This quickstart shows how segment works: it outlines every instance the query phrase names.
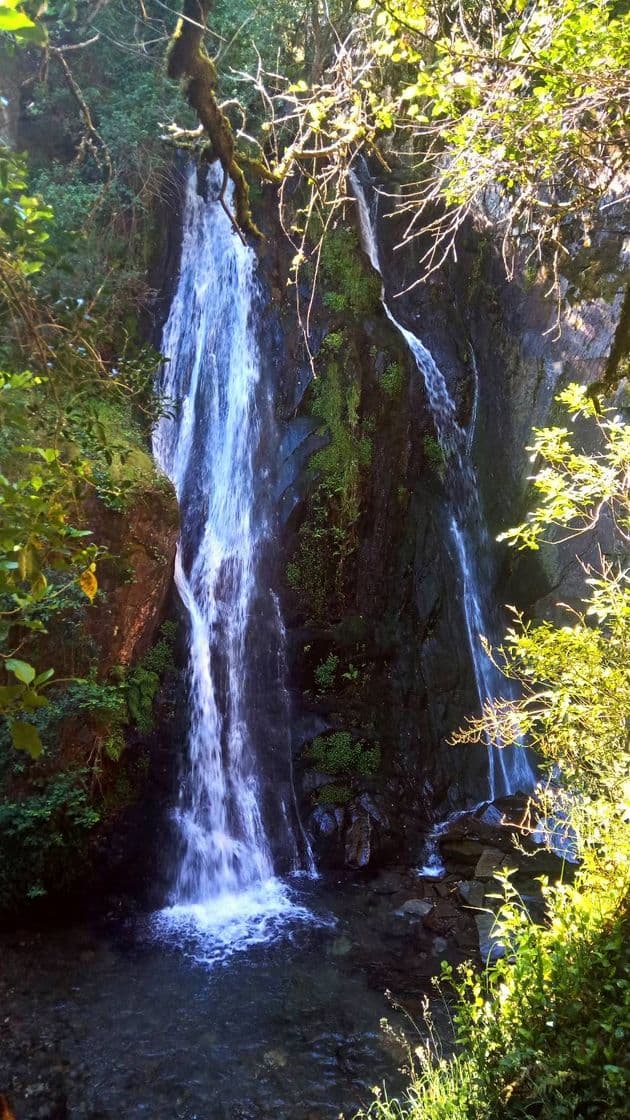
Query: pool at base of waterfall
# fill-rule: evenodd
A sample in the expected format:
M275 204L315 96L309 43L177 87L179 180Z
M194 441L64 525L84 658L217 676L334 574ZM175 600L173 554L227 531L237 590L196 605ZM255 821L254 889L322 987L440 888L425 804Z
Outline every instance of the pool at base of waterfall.
M399 1042L380 1026L382 1018L418 1037L385 995L387 988L419 1022L423 995L431 992L430 975L440 970L430 931L397 911L394 899L361 882L299 882L268 889L283 894L288 911L259 929L240 950L219 954L217 933L188 918L177 921L147 915L110 918L105 924L3 934L1 938L0 1006L0 1093L6 1093L18 1120L252 1120L334 1120L372 1102L372 1087L386 1083L394 1093L403 1083L399 1068L408 1057ZM224 933L235 917L227 915Z
M243 952L257 945L269 944L290 935L300 923L335 926L334 917L312 912L298 900L295 890L278 878L270 878L238 892L221 892L206 901L172 905L158 912L152 917L151 925L156 938L179 948L199 964L211 965L225 962L234 954Z

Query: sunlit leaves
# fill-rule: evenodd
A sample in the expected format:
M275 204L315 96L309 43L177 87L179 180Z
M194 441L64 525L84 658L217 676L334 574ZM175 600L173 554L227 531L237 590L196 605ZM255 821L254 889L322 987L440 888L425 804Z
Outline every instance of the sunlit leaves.
M98 589L98 583L95 574L95 565L93 564L88 568L82 572L79 578L79 586L91 603L93 601Z
M599 843L593 817L606 817L608 829L621 828L624 790L628 780L630 740L628 720L628 698L630 694L630 584L627 570L603 557L597 570L586 569L584 601L579 609L562 608L562 622L528 621L518 614L505 639L501 662L505 672L519 683L520 699L501 703L495 713L484 713L500 723L502 741L508 743L523 737L535 746L551 775L560 773L563 785L572 791L571 821L581 852ZM599 415L583 387L571 385L560 395L562 403L591 426L580 433L595 449L588 453L575 450L576 435L567 428L557 427L539 430L532 451L538 469L532 480L538 503L523 525L503 535L519 548L537 548L541 540L557 537L558 528L575 536L593 527L606 509L621 547L630 529L630 428L609 411ZM485 722L482 718L457 736L457 741L482 737Z
M49 224L53 216L52 209L44 204L40 198L27 193L26 165L23 158L4 145L0 144L0 253L10 255L13 267L26 277L40 271L45 259L45 249L49 236Z
M624 537L630 535L630 513L628 493L630 485L630 425L624 423L609 410L600 417L584 386L571 385L556 398L576 416L590 419L599 437L597 448L589 453L574 450L572 438L567 428L553 427L536 430L534 444L528 449L537 470L532 482L537 504L522 524L504 533L501 538L521 548L538 548L544 539L553 539L553 529L566 529L570 534L594 527L605 509L610 513Z
M621 195L630 99L630 28L627 7L602 0L545 0L484 3L472 0L457 5L399 0L384 5L373 0L362 0L359 9L373 16L364 34L363 56L355 44L349 52L358 69L366 55L376 56L382 65L369 75L376 96L387 102L394 128L422 161L423 178L407 196L404 207L410 215L410 231L418 227L412 211L429 209L435 242L448 252L459 224L471 210L484 213L509 236L502 243L507 270L513 269L515 245L550 260L557 292L559 281L558 254L577 236L588 240L590 225L604 199L609 209ZM442 257L430 248L425 261L429 270ZM443 219L434 219L434 207L441 202L448 204Z
M43 747L37 728L27 719L22 718L47 705L48 701L41 691L51 680L55 671L50 669L38 674L35 667L19 658L9 657L4 660L4 671L16 679L16 684L0 686L0 712L7 720L11 739L15 748L25 752L34 760L42 754Z
M42 26L34 21L24 10L23 0L3 0L0 4L0 33L4 33L10 36L19 44L25 44L34 43L42 46L46 40L46 33Z

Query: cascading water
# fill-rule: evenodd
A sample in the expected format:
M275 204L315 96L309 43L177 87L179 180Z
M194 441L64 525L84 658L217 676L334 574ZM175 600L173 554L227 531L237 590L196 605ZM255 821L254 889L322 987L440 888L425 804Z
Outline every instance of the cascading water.
M274 875L274 862L262 807L266 800L277 843L290 870L299 867L288 737L283 780L262 789L261 754L277 752L276 743L265 743L253 711L261 659L275 660L259 631L265 626L277 652L285 641L277 601L260 576L261 560L270 532L264 471L254 469L261 447L262 364L259 347L260 293L254 252L241 240L216 195L222 179L215 166L208 171L207 202L197 191L197 171L191 167L187 180L180 275L161 343L165 359L160 388L163 397L173 402L173 413L162 417L154 433L154 457L175 486L181 513L181 532L174 579L188 617L189 699L188 745L175 817L181 847L171 905L161 919L181 928L206 929L218 952L269 937L287 917L301 916L284 885ZM276 654L271 690L279 694L263 699L286 716L281 652Z
M486 598L485 587L491 580L482 578L485 558L489 555L489 542L479 503L477 481L469 456L473 433L466 434L457 421L456 409L443 376L429 351L415 334L398 322L387 304L383 287L382 302L387 316L405 340L424 383L438 439L444 459L444 482L448 497L448 524L461 583L463 610L477 693L481 707L491 714L496 711L496 701L509 690L509 683L487 654L481 641L481 634L491 641L494 637L490 624L491 610ZM488 795L490 800L517 792L529 792L534 786L536 780L524 747L500 747L499 735L488 741ZM382 276L377 237L376 214L371 211L363 183L355 172L350 172L351 185L357 204L362 241L373 268Z

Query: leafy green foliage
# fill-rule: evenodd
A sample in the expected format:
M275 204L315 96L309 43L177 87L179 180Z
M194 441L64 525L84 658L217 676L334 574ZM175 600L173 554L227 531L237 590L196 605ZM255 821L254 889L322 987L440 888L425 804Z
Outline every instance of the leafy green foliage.
M159 675L139 664L134 670L127 681L126 690L126 699L130 717L132 721L141 732L149 732L153 726L153 702L159 686Z
M0 313L19 326L14 335L8 331L5 353L8 372L0 371L0 408L4 439L0 454L0 652L5 660L29 631L30 647L67 609L69 591L76 585L91 604L98 590L96 563L100 552L85 521L84 504L92 492L111 508L122 510L142 491L157 485L154 467L144 447L146 436L139 419L141 402L152 402L151 382L158 357L149 348L135 347L126 341L116 363L102 359L99 321L83 301L57 300L54 311L32 284L47 275L53 255L47 240L53 212L35 197L24 193L27 170L23 159L3 151L0 166L6 189L0 200ZM22 689L7 684L0 707L11 723L15 745L35 756L42 750L28 713L47 702L38 688ZM15 373L15 366L28 355L35 368ZM146 407L147 419L158 415L154 407Z
M580 874L575 885L543 886L548 913L545 925L535 925L508 882L495 933L502 943L510 947L509 955L491 965L483 975L466 965L456 977L445 967L444 980L455 984L458 998L455 1026L458 1048L455 1058L443 1058L432 1042L418 1045L409 1055L414 1070L412 1084L400 1100L389 1100L382 1095L366 1113L373 1120L534 1120L574 1120L577 1116L623 1120L627 1109L626 1059L630 1012L628 918L624 903L628 882L617 876L606 889L594 890L588 876Z
M27 691L49 685L45 704L28 708L30 722L19 720L14 745L35 756L44 744L46 768L39 768L8 749L7 738L0 733L0 781L11 790L13 781L20 795L0 797L0 912L8 911L53 889L58 892L70 887L86 868L92 831L106 818L110 818L137 797L138 780L143 777L143 756L136 750L125 750L130 727L145 735L153 729L153 707L161 676L172 669L176 623L164 622L157 642L137 665L130 668L114 667L106 681L97 679L95 668L87 677L76 678L63 686L31 676L32 666L13 658L13 672L22 675L18 686ZM31 750L35 733L39 750ZM87 758L86 743L91 749Z
M380 380L380 386L384 393L390 398L395 399L399 397L403 388L405 377L405 372L401 362L394 361L387 366Z
M342 806L348 803L351 799L352 795L352 791L348 786L337 784L329 784L320 788L316 793L314 797L315 804L323 806Z
M604 0L538 0L530 6L519 0L483 6L472 0L460 7L457 20L448 19L448 5L435 5L397 0L384 15L377 7L377 50L397 64L403 80L398 96L414 132L427 142L433 180L417 203L422 206L441 194L448 207L466 207L483 202L484 191L499 188L505 202L500 222L518 237L528 231L530 244L559 243L561 221L581 219L583 235L587 237L593 217L621 166L622 136L627 113L628 17L622 8ZM415 71L412 83L403 81L410 70ZM373 10L376 6L367 0L360 6Z
M325 660L320 663L316 668L314 674L315 681L321 692L329 692L334 688L339 664L339 657L331 652Z
M49 227L54 214L51 207L43 203L41 196L28 193L28 179L25 159L4 145L0 144L0 189L2 196L0 207L0 254L9 254L22 275L29 275L41 271L46 255L45 250L50 234Z
M337 313L348 311L353 316L359 319L374 312L379 305L380 293L380 285L377 277L363 267L356 236L352 230L339 227L329 233L323 238L320 263L322 282L324 289L323 299L326 306Z
M162 145L157 124L178 95L154 69L161 49L138 43L136 65L130 66L127 50L111 40L131 42L139 17L116 1L98 12L100 38L80 47L94 12L63 5L37 11L47 30L36 29L15 0L0 3L0 67L15 71L29 93L19 117L19 144L30 147L30 160L0 145L0 415L3 437L0 454L0 812L0 910L53 888L63 891L85 866L92 829L133 796L141 751L124 753L130 725L148 732L159 678L172 661L172 636L165 632L143 663L102 680L94 625L85 612L103 605L100 564L107 564L105 586L127 577L121 562L92 537L116 532L116 519L103 510L124 511L161 486L148 453L148 430L162 408L153 397L152 384L159 355L137 340L137 316L148 289L144 270L155 247L154 208L170 184L171 153ZM27 39L34 46L50 42L44 66L38 51L15 52Z
M313 766L325 773L334 775L351 774L366 777L372 777L380 767L381 753L378 743L368 747L363 739L358 740L349 732L338 731L316 738L308 749L307 756Z
M9 374L0 372L0 405L6 441L0 455L0 503L3 525L0 535L0 594L4 599L3 616L11 618L11 612L20 611L22 626L35 625L30 618L31 609L50 600L55 593L44 574L46 570L66 575L71 580L85 570L96 555L96 549L84 540L92 534L70 523L68 513L76 494L76 487L88 477L89 467L80 455L64 454L60 448L37 445L31 441L39 426L38 415L44 406L46 380L31 373Z
M83 5L73 12L48 9L47 24L52 48L94 40L88 46L65 54L65 62L91 118L92 132L58 55L53 54L48 67L34 70L23 128L32 148L35 187L53 207L56 217L50 230L51 261L45 283L50 294L88 301L102 300L110 309L109 329L116 346L122 332L136 336L137 310L148 294L145 272L159 233L154 220L156 205L173 187L173 154L161 137L162 126L182 108L178 90L166 77L162 64L163 45L172 21L150 1L141 11L129 9L121 0L116 0L95 10ZM185 112L181 124L193 123Z
M602 449L590 454L574 450L569 429L557 427L535 430L535 441L529 449L532 461L541 464L533 480L533 488L539 503L523 523L500 537L522 548L537 549L544 533L562 528L574 532L594 527L606 506L626 541L630 536L627 490L630 467L630 427L609 410L600 416L585 386L573 384L558 395L558 401L573 414L592 421L598 430Z
M549 785L538 790L534 812L544 820L551 844L569 836L581 863L573 883L542 883L547 915L543 924L534 923L506 877L494 932L507 951L480 975L468 965L455 976L448 968L444 974L457 993L455 1024L458 1049L454 1058L444 1059L431 1043L415 1049L413 1079L402 1102L379 1098L367 1114L375 1120L572 1120L577 1116L620 1120L627 1112L626 1058L630 1021L628 890L630 886L630 795L627 699L630 694L630 592L627 573L604 561L599 572L590 572L583 610L567 612L567 625L526 623L518 617L502 652L502 665L521 687L522 697L499 707L499 739L508 744L525 736L535 745L549 776ZM542 501L527 521L509 535L514 544L536 546L542 533L554 525L569 525L577 533L595 524L604 506L613 512L622 542L627 533L630 499L626 449L630 429L615 417L598 416L582 388L573 386L560 395L563 403L599 429L600 449L588 456L575 451L568 430L543 430L536 435L542 466L533 483ZM458 742L498 735L492 712L456 736Z
M88 774L84 769L63 772L50 780L41 777L35 784L33 792L17 800L0 802L0 910L9 910L21 902L25 889L30 899L46 894L52 886L57 890L71 884L86 859L90 834L99 822L99 814L91 804L88 788Z
M271 123L275 144L270 166L271 176L303 175L312 192L303 213L325 225L347 204L349 171L358 152L375 153L386 166L390 151L403 181L396 207L405 216L404 242L422 236L418 282L434 271L455 248L460 230L471 215L498 235L508 275L534 261L552 277L548 289L561 299L560 270L579 244L591 246L594 229L619 216L625 199L624 171L628 125L630 56L627 5L605 0L427 0L357 0L350 34L331 50L316 74L283 90L281 127ZM306 259L305 238L297 244L296 266ZM334 307L339 310L340 288L332 287Z
M38 45L44 45L46 41L46 33L41 23L33 20L24 9L23 0L2 0L0 7L0 34L5 35L10 39L15 41L19 46Z

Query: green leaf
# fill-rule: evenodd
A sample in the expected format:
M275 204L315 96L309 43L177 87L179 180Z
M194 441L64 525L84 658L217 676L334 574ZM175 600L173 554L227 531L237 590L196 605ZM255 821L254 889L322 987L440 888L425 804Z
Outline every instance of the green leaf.
M31 689L24 692L21 698L21 702L26 709L31 710L35 710L46 706L48 703L47 699Z
M31 28L36 27L34 23L25 13L17 11L12 6L0 5L0 31L7 32L15 32L27 28Z
M33 682L35 686L39 686L52 678L55 672L54 668L51 668L43 672L38 675Z
M22 721L12 721L10 728L11 736L13 744L16 749L25 751L31 758L36 759L41 755L43 748L40 737L35 727L30 723Z
M0 709L7 708L24 693L21 686L17 685L12 686L0 686Z
M28 685L34 681L36 674L36 670L29 664L21 660L13 658L10 658L5 661L5 666L7 670L15 675L19 680Z

